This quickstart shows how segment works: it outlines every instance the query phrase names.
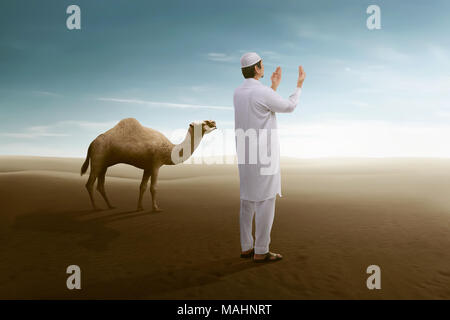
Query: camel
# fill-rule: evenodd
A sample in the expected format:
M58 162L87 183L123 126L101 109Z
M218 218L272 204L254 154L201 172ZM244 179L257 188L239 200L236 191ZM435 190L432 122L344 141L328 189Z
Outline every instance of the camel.
M159 170L162 165L175 165L183 162L188 159L200 143L203 136L216 129L215 121L208 120L190 123L188 131L183 142L177 145L172 143L161 133L153 129L142 126L135 118L127 118L120 121L116 126L102 134L92 141L88 149L86 159L81 168L81 176L87 171L90 162L91 168L89 177L85 186L89 194L91 203L94 210L101 210L95 203L93 193L93 186L98 177L97 189L105 201L109 209L113 209L105 191L105 177L108 167L121 163L128 164L144 170L140 188L137 211L143 210L142 202L144 194L147 188L148 181L151 176L151 184L150 189L152 200L152 211L157 212L162 211L158 206L156 200L156 188Z

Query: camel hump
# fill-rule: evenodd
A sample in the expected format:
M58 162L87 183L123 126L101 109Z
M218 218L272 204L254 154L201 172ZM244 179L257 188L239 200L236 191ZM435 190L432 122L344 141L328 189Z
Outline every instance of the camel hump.
M141 125L138 120L137 120L134 118L126 118L124 119L123 119L115 126L120 127L141 127Z
M127 118L122 120L118 123L111 129L104 133L104 139L112 139L114 140L121 139L130 143L130 141L146 141L149 143L156 143L161 142L166 144L170 144L170 141L161 133L153 129L142 126L139 121L133 118Z
M127 134L136 134L141 132L144 130L142 125L139 122L139 121L134 118L125 118L127 119L123 119L113 127L110 131L110 133L114 133Z

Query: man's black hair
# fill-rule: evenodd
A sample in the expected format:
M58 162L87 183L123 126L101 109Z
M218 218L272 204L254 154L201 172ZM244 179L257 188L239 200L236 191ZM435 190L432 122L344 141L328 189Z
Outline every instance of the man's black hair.
M254 78L254 77L256 74L255 66L258 66L258 68L261 68L261 60L258 61L258 62L252 65L247 67L241 68L244 78Z

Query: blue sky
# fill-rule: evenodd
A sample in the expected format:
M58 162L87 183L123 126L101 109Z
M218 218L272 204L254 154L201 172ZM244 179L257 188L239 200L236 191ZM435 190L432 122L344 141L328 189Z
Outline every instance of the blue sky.
M0 4L0 154L22 154L60 156L83 156L91 140L123 118L135 116L142 124L160 130L172 138L175 131L183 131L192 120L215 119L220 129L233 128L232 94L235 88L243 82L238 60L245 51L257 51L264 60L266 74L262 82L270 86L270 75L278 64L284 71L278 92L286 98L295 86L297 66L302 63L307 75L298 109L292 114L278 116L279 126L282 130L282 155L303 157L330 156L416 156L449 157L448 139L450 135L450 38L449 1L295 1L207 1L43 0L39 1L3 0ZM66 9L72 3L81 7L81 30L67 30L66 25ZM381 30L368 30L366 26L366 9L372 3L381 7ZM219 143L210 143L208 147L213 148Z

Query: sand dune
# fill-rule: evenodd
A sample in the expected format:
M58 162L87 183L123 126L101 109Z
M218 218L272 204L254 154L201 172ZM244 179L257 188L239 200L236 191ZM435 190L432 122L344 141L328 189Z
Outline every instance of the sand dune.
M115 166L108 171L106 190L117 209L92 212L85 186L87 176L80 177L79 170L84 159L7 156L0 156L0 299L35 298L222 299L450 299L450 159L284 159L282 163L283 197L278 199L275 222L273 227L271 249L284 255L283 261L267 265L256 264L239 258L239 183L237 169L234 165L182 165L161 168L159 188L159 203L164 212L135 212L141 170L125 165ZM82 272L82 290L69 291L66 287L66 267L72 264L80 265ZM368 290L366 286L366 267L372 264L380 265L382 274L382 290ZM148 210L151 206L149 192L144 204ZM98 204L105 206L97 192Z

